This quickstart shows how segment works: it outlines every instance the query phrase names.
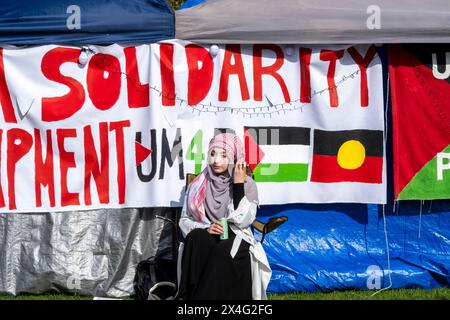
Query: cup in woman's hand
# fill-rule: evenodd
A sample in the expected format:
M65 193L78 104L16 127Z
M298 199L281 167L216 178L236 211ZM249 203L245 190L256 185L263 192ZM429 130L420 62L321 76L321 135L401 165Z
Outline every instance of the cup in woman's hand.
M227 219L224 217L223 216L220 220L221 225L222 223L223 228L223 232L220 236L221 241L222 240L224 240L228 239L228 226Z

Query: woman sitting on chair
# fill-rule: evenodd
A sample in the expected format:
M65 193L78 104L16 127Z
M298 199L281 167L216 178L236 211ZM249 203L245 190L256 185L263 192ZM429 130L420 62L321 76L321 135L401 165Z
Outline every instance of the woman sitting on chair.
M188 187L179 224L185 238L181 264L181 277L178 298L187 300L194 299L266 299L266 289L271 276L271 270L263 248L255 239L249 227L254 220L259 202L256 184L251 177L247 176L242 143L236 135L231 133L220 133L210 141L207 157L208 161L206 168L193 181ZM224 232L224 226L220 223L221 218L226 218L228 226L228 239L222 241L220 237Z

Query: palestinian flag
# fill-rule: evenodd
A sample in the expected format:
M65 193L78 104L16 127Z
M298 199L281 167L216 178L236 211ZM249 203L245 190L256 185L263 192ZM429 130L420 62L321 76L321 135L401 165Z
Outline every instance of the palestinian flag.
M393 116L394 178L394 190L396 199L414 199L419 200L446 199L450 198L450 71L449 64L450 44L438 44L412 45L390 45L388 50Z
M310 151L310 129L299 127L244 127L244 142L245 146L246 160L253 172L254 182L298 182L307 181L308 177L308 167Z
M322 182L326 183L341 182L358 182L382 184L383 154L383 131L365 130L330 131L314 130L314 142L312 166L311 182Z

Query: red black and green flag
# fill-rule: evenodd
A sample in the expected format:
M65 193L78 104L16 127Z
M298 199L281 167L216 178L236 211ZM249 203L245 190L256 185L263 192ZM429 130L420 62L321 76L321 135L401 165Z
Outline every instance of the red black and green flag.
M244 142L245 146L246 160L253 172L255 182L302 182L308 180L308 172L310 152L310 129L301 127L244 127Z
M393 114L394 179L394 190L396 199L417 199L421 200L450 198L450 44L428 44L420 45L390 45L388 50Z
M382 184L383 154L383 131L371 130L356 130L334 131L314 130L314 142L312 163L311 182L321 182L325 183L344 182L357 182Z

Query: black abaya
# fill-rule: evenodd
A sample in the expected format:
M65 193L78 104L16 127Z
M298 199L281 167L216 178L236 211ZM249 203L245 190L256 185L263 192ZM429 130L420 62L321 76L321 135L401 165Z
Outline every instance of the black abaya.
M246 241L241 241L241 244L234 258L232 258L230 253L235 235L229 228L229 239L221 241L219 235L212 235L207 232L207 229L195 229L187 235L185 240L182 261L182 269L179 294L180 299L189 300L252 300L252 287L251 268L249 250L250 245Z

